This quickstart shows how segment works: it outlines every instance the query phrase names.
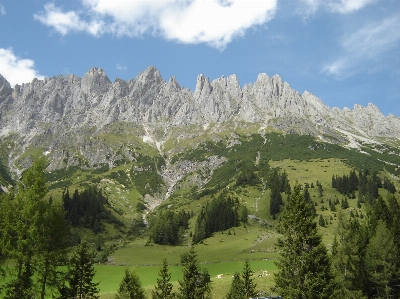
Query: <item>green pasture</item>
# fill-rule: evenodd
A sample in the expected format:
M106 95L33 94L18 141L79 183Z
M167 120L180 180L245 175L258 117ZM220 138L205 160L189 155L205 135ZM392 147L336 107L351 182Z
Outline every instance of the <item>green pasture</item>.
M161 264L160 265L142 266L130 266L98 265L95 266L96 274L94 281L99 282L100 294L100 298L105 299L114 298L126 269L133 269L139 275L142 285L146 291L149 299L152 290L156 284ZM237 261L203 264L199 258L202 268L206 268L211 276L212 284L212 290L213 298L223 298L230 288L232 277L235 272L241 272L245 261ZM273 274L276 270L275 260L257 260L250 262L251 268L255 273L253 277L257 285L259 291L265 292L270 295L273 283ZM174 291L178 291L179 285L178 281L182 279L182 266L170 266L171 280L174 286ZM267 271L269 275L265 275L258 277L259 274L263 274L263 271ZM216 277L222 273L221 279Z

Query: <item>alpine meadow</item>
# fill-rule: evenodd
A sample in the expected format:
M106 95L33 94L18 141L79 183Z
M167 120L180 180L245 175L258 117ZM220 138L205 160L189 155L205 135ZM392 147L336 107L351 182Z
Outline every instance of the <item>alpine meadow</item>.
M14 87L0 74L0 297L6 299L57 298L68 299L77 298L228 299L269 298L400 298L400 117L391 114L384 116L374 104L346 109L330 108L310 92L298 93L278 75L259 74L255 82L241 86L235 74L211 81L203 75L198 75L194 91L180 86L175 76L165 81L156 67L150 66L133 79L111 81L103 69L93 67L82 77L71 75L39 79Z

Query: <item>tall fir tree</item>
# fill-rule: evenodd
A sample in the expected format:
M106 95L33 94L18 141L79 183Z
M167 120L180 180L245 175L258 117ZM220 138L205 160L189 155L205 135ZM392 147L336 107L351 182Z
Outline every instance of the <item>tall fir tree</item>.
M119 288L115 297L115 299L144 299L146 298L145 293L138 276L133 270L130 270L126 269L125 271L125 275L122 280L120 284Z
M380 298L395 298L396 296L394 290L396 287L396 281L400 274L400 273L396 266L397 258L396 251L396 247L393 241L393 236L386 226L386 224L380 220L377 225L375 233L371 238L366 248L366 268L368 275L368 284L372 292L368 293L369 297Z
M87 242L82 242L76 249L73 255L70 260L69 264L69 268L65 280L65 284L60 287L60 299L68 299L72 298L77 299L94 299L99 298L98 293L99 292L98 285L100 283L94 283L93 280L95 272L93 261L94 254L90 252Z
M37 254L36 258L37 282L41 299L45 299L49 293L56 292L56 286L62 283L63 278L59 275L59 271L58 267L65 265L67 261L66 257L67 239L69 232L69 228L65 220L65 212L61 205L50 202L44 203L42 207L42 214L38 239Z
M301 188L298 184L294 189L285 207L279 228L279 232L284 236L278 239L277 245L281 252L281 257L277 263L278 271L275 275L276 291L285 298L295 298L299 299L312 298L329 298L331 294L332 278L330 259L326 248L322 243L321 237L318 233L315 220L316 214L301 192Z
M235 272L233 278L229 292L226 296L225 298L228 299L248 299L245 297L244 288L244 284L241 275L241 273L237 272Z
M10 257L16 259L17 273L16 278L12 280L11 288L8 289L6 298L13 298L14 294L18 298L31 298L33 291L34 259L35 249L38 244L39 227L38 223L41 217L40 213L42 202L41 202L47 192L46 182L44 174L46 166L46 159L42 157L35 160L32 166L24 172L21 179L21 183L17 186L17 190L14 208L18 211L14 224L13 222L14 227L10 227L12 232L10 235L14 236L15 245L10 251Z
M246 260L243 268L242 277L243 284L244 298L247 298L256 297L257 295L256 285L253 278L252 277L254 273L251 269L250 267L250 263Z
M170 282L171 276L170 272L169 274L168 264L166 259L164 259L162 268L160 269L159 274L159 278L157 278L157 285L155 286L155 290L152 291L152 299L171 299L175 298L175 294L172 292L173 286L174 285Z
M201 269L197 260L197 255L195 251L194 247L191 247L189 254L186 256L182 271L183 273L183 279L179 281L179 298L182 299L204 299L211 298L211 285L210 276L207 271Z
M332 250L332 265L334 276L334 289L332 295L333 298L364 298L362 293L364 282L364 269L363 254L367 240L366 231L356 218L346 218L342 210L339 210L338 215L338 222Z

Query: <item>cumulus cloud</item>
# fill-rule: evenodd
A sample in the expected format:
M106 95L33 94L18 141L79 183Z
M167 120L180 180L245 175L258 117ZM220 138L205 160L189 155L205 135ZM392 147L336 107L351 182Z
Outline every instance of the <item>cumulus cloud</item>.
M44 6L45 11L40 12L34 15L34 19L39 21L48 26L53 28L62 35L66 35L72 31L85 31L95 36L97 36L103 33L104 22L100 20L93 20L89 22L82 20L80 14L74 11L63 12L60 8L56 7L53 3L49 3Z
M0 73L13 87L16 84L26 83L31 82L33 78L43 79L45 76L39 75L38 71L34 69L34 61L29 59L23 59L14 55L12 49L8 49L0 48Z
M335 13L346 14L354 12L359 10L372 3L376 2L378 0L300 0L304 5L302 11L309 15L313 14L320 9L324 9L330 12Z
M325 65L323 69L326 73L337 76L341 76L346 73L350 74L354 71L354 67L373 61L379 60L379 58L387 52L395 47L399 47L400 41L400 31L397 29L400 28L400 16L387 18L378 23L371 23L364 26L353 33L342 38L341 42L342 52L342 56L331 63Z
M277 0L161 0L157 1L139 0L134 1L82 0L82 4L84 8L81 12L73 11L65 12L51 3L45 5L45 11L35 14L34 18L46 25L52 27L58 32L63 35L73 32L85 32L97 36L105 33L109 33L121 36L139 36L145 33L159 35L167 39L183 43L206 43L221 50L236 37L244 34L245 30L257 25L262 25L273 18L277 7Z

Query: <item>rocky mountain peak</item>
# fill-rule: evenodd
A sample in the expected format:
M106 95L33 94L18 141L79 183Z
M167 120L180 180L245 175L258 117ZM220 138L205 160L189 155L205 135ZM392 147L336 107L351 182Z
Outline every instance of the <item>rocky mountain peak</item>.
M176 89L180 89L180 86L178 82L177 81L175 76L172 76L169 81L168 84L169 87L172 88Z
M10 84L0 73L0 99L5 97L12 94L12 89Z
M100 68L95 68L93 67L82 77L81 82L81 88L83 92L87 94L94 93L98 94L99 93L105 92L109 87L111 83L104 70Z

